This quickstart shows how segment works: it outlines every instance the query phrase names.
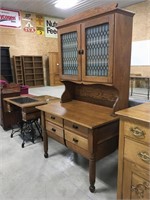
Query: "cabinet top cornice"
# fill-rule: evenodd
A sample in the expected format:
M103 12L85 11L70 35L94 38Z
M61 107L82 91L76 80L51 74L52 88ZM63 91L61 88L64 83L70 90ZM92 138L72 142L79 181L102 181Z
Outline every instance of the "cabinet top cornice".
M110 4L94 8L87 10L83 12L67 18L60 22L59 22L57 27L58 29L62 27L63 26L70 24L76 23L77 22L81 22L85 20L88 20L90 18L95 17L106 14L106 13L110 13L117 12L132 16L134 15L134 13L126 10L120 9L117 7L118 5L117 3L114 3Z

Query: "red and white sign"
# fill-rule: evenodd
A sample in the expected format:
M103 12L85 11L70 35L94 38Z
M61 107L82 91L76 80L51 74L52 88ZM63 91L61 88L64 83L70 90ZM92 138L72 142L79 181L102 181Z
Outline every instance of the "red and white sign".
M34 33L36 30L31 23L32 22L27 22L27 23L24 28L24 29L25 32L29 32Z
M0 26L10 27L15 28L20 28L21 26L20 14L19 11L14 11L10 10L0 9Z

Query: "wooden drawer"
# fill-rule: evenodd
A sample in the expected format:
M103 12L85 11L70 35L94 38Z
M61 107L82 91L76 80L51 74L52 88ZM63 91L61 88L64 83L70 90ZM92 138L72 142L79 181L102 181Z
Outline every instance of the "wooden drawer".
M138 140L141 141L148 143L150 143L150 128L149 128L147 123L147 126L143 126L137 123L134 123L126 121L124 123L124 133L125 135Z
M70 142L86 150L88 150L88 139L74 133L67 130L65 130L65 139Z
M63 126L63 119L59 117L52 114L46 113L45 112L45 116L46 120L50 121L61 126Z
M88 138L88 128L87 128L76 123L70 122L72 121L64 120L64 128L69 130L75 132L79 133L85 137Z
M148 146L138 143L126 138L125 140L125 144L124 157L132 162L133 162L140 165L141 166L147 169L149 169L150 165L150 155L149 148L150 150L149 146Z
M23 112L22 113L22 120L26 121L30 120L34 120L40 118L41 116L41 112L36 109L36 112L29 113Z
M59 127L60 126L55 125L52 123L48 121L46 121L46 130L51 132L52 133L58 136L63 138L64 136L63 132L63 128Z
M132 173L132 178L131 193L131 199L150 199L150 182L148 181L149 177L146 178L148 178L147 180L141 177L136 174Z

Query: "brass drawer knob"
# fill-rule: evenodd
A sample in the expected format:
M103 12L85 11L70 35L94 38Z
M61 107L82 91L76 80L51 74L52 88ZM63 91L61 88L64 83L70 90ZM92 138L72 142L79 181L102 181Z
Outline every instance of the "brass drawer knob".
M141 128L136 127L134 128L130 128L130 130L135 137L140 138L145 138L145 132L140 129Z
M136 193L139 198L139 199L143 199L144 198L144 194L145 190L150 189L150 187L148 183L147 182L143 182L143 184L139 184L135 186L133 184L131 187L131 191Z
M143 161L147 163L150 163L150 157L148 153L146 152L139 152L138 155L139 158Z
M50 116L52 117L50 118L54 120L56 118L54 116Z

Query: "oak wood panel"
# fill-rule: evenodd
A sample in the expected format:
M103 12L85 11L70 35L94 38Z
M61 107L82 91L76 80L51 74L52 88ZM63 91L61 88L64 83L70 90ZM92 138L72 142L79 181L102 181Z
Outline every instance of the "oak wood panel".
M77 133L86 138L88 138L88 130L89 132L88 128L87 128L76 123L72 122L68 120L64 120L64 127L65 129L69 129L69 130Z
M50 121L60 126L63 126L63 119L55 115L49 113L45 113L45 119L48 121Z
M50 52L49 55L49 67L50 79L49 77L50 81L50 85L52 86L57 85L61 85L62 83L60 82L59 69L59 57L58 52Z
M66 140L71 142L76 145L86 150L88 150L88 139L80 136L78 134L71 132L67 130L65 130L65 138Z
M58 136L63 138L64 136L63 132L63 128L60 127L55 125L54 124L47 121L46 122L46 130L47 130L53 133L54 134L58 135Z
M142 160L142 159L139 155L139 153L146 153L150 158L149 149L150 147L139 143L133 141L128 139L125 139L125 143L124 156L125 158L130 160L131 162L133 161L139 165L147 169L149 169L150 167L150 161L148 164L146 161Z
M65 143L64 138L60 137L52 132L50 131L46 131L47 135L48 136L59 142L60 142L60 143L65 145ZM47 152L48 149L46 151L46 146L48 148L48 144L46 145L44 145L45 152ZM49 140L44 141L46 142Z
M148 143L150 140L150 129L149 125L145 123L141 124L137 123L137 121L134 122L134 119L132 122L128 120L127 122L125 119L124 124L124 130L125 136L127 136L133 139L135 139L139 142Z

